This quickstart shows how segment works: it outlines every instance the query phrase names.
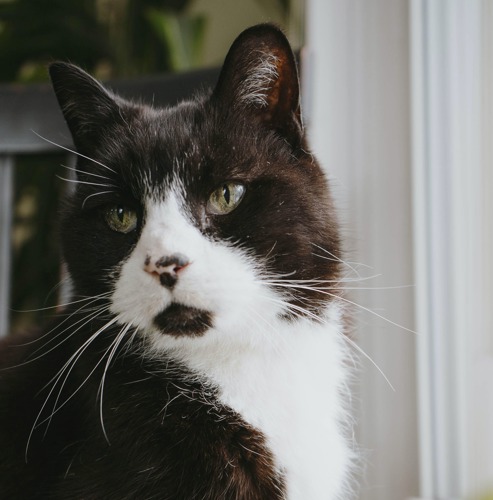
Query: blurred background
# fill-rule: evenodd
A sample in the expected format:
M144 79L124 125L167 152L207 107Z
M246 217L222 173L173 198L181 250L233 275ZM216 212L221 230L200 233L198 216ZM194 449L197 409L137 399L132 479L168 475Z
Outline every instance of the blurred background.
M352 334L363 354L354 386L355 440L362 451L361 473L356 482L359 500L493 500L493 352L493 226L490 219L493 212L493 4L488 0L83 0L0 0L0 121L0 334L19 331L44 321L50 313L32 310L58 304L60 297L60 259L56 233L57 209L66 184L58 180L68 155L46 145L30 131L43 132L42 102L52 98L47 82L47 63L59 59L75 62L99 78L133 92L144 82L167 85L174 74L177 82L212 83L232 40L245 28L259 22L272 21L282 26L300 57L304 116L312 147L326 169L339 210L349 269L360 280L356 290L348 290L348 299L355 304ZM9 134L21 126L27 139L19 148ZM49 140L68 140L64 128Z

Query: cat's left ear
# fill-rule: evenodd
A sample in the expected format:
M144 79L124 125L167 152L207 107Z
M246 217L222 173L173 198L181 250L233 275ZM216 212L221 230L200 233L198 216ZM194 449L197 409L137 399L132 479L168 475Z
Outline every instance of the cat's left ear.
M104 128L119 120L121 113L121 109L118 103L118 98L108 91L95 79L77 66L62 62L57 62L50 65L49 70L53 86L56 96L69 128L78 151L89 151L99 143Z
M248 29L241 33L235 41L226 57L217 85L213 93L213 99L217 99L225 108L247 113L279 133L295 147L300 145L303 132L300 104L298 73L294 56L288 41L280 29L270 24L261 24Z

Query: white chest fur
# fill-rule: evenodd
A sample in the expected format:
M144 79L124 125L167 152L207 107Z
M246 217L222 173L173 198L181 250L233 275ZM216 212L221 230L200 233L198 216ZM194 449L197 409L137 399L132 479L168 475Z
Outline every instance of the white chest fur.
M190 349L191 345L174 350L181 362L219 387L221 401L239 413L243 419L262 432L266 436L279 468L285 475L288 500L333 500L343 498L351 453L344 436L343 425L345 411L343 402L347 379L344 359L346 350L339 325L336 321L322 325L306 320L300 320L290 323L283 320L276 320L276 324L270 322L270 328L282 328L283 343L275 346L267 341L263 349L246 347L240 351L221 342L214 342L213 336L221 337L220 332L208 331L206 345L200 346L200 339L193 339L194 347Z

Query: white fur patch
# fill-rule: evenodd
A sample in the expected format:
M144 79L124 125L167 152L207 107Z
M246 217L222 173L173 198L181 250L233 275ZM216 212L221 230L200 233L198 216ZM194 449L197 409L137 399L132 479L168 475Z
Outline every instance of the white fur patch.
M336 303L328 306L324 324L305 319L288 321L279 317L286 310L283 297L263 283L261 266L244 252L224 243L214 242L204 237L185 215L179 195L170 190L165 202L159 203L149 201L146 208L146 223L136 247L123 265L112 299L112 311L120 315L122 321L138 327L151 341L151 355L157 357L164 351L204 379L218 387L220 400L240 414L243 419L264 433L280 470L285 474L289 500L331 500L347 498L343 490L352 455L343 436L342 423L346 416L343 403L347 372L344 363L347 354L341 324L341 311ZM152 319L173 301L207 310L213 314L213 327L200 337L175 337L161 334L152 323ZM177 285L171 291L160 285L159 281L143 270L145 259L150 253L157 255L185 254L192 263L181 272Z
M333 307L327 314L327 324L315 324L309 320L298 320L290 323L270 315L242 324L236 324L234 334L239 338L249 335L263 337L263 341L255 347L239 344L228 333L216 328L201 338L166 338L162 345L178 360L220 388L220 400L240 414L244 420L263 432L276 459L278 468L285 473L289 500L322 500L347 499L346 482L351 459L351 452L344 437L342 423L347 417L344 408L344 393L347 389L347 369L344 365L346 347L341 335L338 307Z

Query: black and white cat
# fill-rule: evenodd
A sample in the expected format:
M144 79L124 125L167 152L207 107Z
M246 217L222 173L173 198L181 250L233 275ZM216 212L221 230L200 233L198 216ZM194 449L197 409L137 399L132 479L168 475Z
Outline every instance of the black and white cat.
M77 184L62 215L61 232L63 251L73 285L73 300L48 328L23 340L14 337L0 345L0 498L7 499L333 500L350 498L347 486L353 452L345 435L348 368L347 340L344 335L338 230L325 176L307 146L300 113L298 76L294 57L285 36L272 25L259 25L243 32L231 47L214 91L168 109L155 109L118 98L76 66L57 62L49 68L55 90L78 152Z

